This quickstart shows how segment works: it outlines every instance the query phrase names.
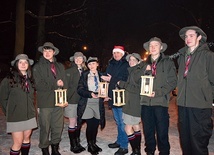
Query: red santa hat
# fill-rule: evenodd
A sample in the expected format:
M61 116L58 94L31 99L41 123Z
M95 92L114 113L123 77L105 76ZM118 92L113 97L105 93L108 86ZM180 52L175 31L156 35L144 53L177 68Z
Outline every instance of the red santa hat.
M124 55L125 54L124 47L122 46L114 46L113 53L115 52L119 52L123 54Z

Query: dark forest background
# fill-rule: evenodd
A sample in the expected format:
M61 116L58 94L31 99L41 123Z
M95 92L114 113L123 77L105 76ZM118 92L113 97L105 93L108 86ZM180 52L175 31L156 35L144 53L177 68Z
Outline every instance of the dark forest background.
M181 28L185 26L195 25L200 27L205 31L208 36L208 41L209 45L213 50L214 32L214 11L213 0L137 0L49 0L9 0L1 2L0 11L0 70L1 75L8 70L11 61L18 53L25 53L36 62L41 54L36 49L47 41L53 42L55 46L59 48L61 52L57 56L58 60L66 64L70 57L77 51L82 51L87 56L98 56L101 68L105 68L109 59L111 58L113 45L123 45L126 51L130 53L135 52L139 53L143 58L145 54L143 47L143 43L147 41L152 37L156 36L161 38L163 42L168 43L168 48L165 54L173 54L180 48L184 46L184 42L180 39L178 33ZM87 50L82 48L87 46Z

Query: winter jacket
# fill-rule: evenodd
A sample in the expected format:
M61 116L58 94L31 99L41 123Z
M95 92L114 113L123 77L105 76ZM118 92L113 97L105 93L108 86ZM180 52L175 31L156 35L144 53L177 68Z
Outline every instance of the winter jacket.
M77 119L77 123L78 129L81 126L82 122L82 117L83 115L87 104L88 98L92 98L91 93L93 92L88 90L88 74L91 72L88 70L83 72L82 73L82 74L79 81L78 86L78 87L77 91L80 96L80 98L77 109L77 113L78 117ZM100 122L101 128L102 130L105 126L106 121L105 118L105 110L103 100L102 98L99 98L99 104L100 118ZM101 80L101 73L99 72L98 73L100 82Z
M72 67L65 70L67 83L68 83L67 95L68 103L71 104L78 104L80 97L78 93L77 92L78 83L80 78L80 74L78 68L76 64L74 64L71 66Z
M212 103L214 96L214 68L213 70L214 64L214 53L210 51L207 45L205 44L200 44L199 46L192 55L191 58L190 62L187 76L184 78L185 64L185 54L188 48L189 47L185 47L179 50L179 53L181 53L180 57L178 59L178 63L179 67L178 72L178 97L177 95L178 105L180 106L196 108L212 108Z
M7 122L14 122L25 121L33 118L36 117L34 102L34 88L32 88L32 85L30 81L28 82L29 86L29 92L24 91L21 87L21 84L18 83L18 86L12 87L10 85L10 79L6 77L1 81L0 88L0 102L2 106L3 111L6 116Z
M33 75L35 80L35 84L37 93L37 100L38 108L53 108L55 105L55 94L54 90L58 89L59 88L57 85L57 81L61 79L62 80L64 84L63 89L67 88L67 83L65 79L65 72L64 67L62 64L55 61L54 60L54 64L56 69L56 78L54 78L53 74L52 74L50 65L51 65L50 61L49 61L42 56L38 62L34 65L33 70Z
M128 79L125 83L125 81L120 81L119 83L119 87L121 88L125 88L125 104L122 109L123 113L133 116L138 117L142 116L141 115L140 97L141 80L141 76L143 76L146 72L147 63L143 62L140 63L140 64L133 67L129 67L128 70L129 74Z
M108 103L110 107L114 107L114 108L117 106L113 106L113 91L111 90L115 89L118 81L126 81L128 77L128 71L127 69L129 66L128 62L125 60L125 56L124 56L120 59L122 60L117 61L113 58L110 60L108 66L106 70L106 74L110 74L112 76L110 81L109 83L108 96L112 99L108 101Z
M159 106L168 107L170 96L170 92L176 87L177 81L176 69L173 61L167 56L166 56L162 53L160 53L160 57L158 59L156 67L156 75L154 79L153 86L153 91L155 92L155 96L153 97L149 97L142 95L141 98L141 105L154 106ZM149 56L146 63L151 64L151 56Z

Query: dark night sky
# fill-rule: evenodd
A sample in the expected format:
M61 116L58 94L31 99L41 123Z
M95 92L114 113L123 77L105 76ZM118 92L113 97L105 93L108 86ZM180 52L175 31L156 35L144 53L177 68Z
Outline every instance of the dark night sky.
M183 46L183 42L178 35L179 29L185 26L196 25L195 19L192 17L196 17L196 20L202 19L201 27L208 34L208 41L214 41L214 11L213 0L162 0L88 0L85 6L86 11L61 17L46 21L46 33L54 31L69 37L80 38L82 41L69 40L52 34L46 34L47 41L52 41L61 51L59 57L64 60L69 58L75 51L81 50L81 46L85 44L89 46L89 50L86 54L87 56L91 55L101 57L110 57L113 46L117 44L124 45L128 53L137 52L141 54L144 50L142 44L147 41L152 37L156 36L161 38L163 42L167 43L169 47L167 51L169 54L174 53ZM12 53L14 49L15 33L15 1L13 0L1 1L0 12L0 46L1 62L3 58L7 61L12 58ZM26 14L26 30L25 53L29 54L33 58L37 50L36 38L37 30L37 20ZM47 11L46 15L57 14L75 7L81 5L81 0L48 0ZM38 10L38 1L26 0L26 10L30 10L36 14ZM9 54L9 57L2 57Z

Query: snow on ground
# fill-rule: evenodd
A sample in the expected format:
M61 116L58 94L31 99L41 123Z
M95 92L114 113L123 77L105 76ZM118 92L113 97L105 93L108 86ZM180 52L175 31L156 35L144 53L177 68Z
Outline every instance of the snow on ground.
M111 110L108 109L106 104L105 103L106 109L106 120L107 120L105 129L103 131L99 130L97 140L97 145L101 147L104 150L98 154L103 155L112 155L118 150L116 149L112 149L108 148L108 144L115 141L117 134L116 125L114 120L112 114ZM179 143L179 136L177 128L177 118L178 118L177 114L176 97L172 97L170 103L169 111L170 119L169 136L171 148L171 155L182 155ZM0 155L7 155L9 154L9 150L12 142L11 139L11 135L5 133L6 126L5 125L5 117L0 108ZM70 148L69 141L67 133L68 120L66 118L63 132L62 136L62 140L60 144L60 151L62 155L74 155L74 153L70 152ZM32 133L31 144L30 155L42 155L41 151L38 147L39 130L37 129ZM86 125L83 125L81 135L81 143L86 149L87 151L87 145L85 135L85 131ZM214 133L210 140L209 147L209 153L210 155L214 155ZM141 149L142 155L144 155L145 154L144 149L144 139L142 136L142 143L141 141L142 151ZM86 151L83 152L79 154L81 155L89 155L91 154ZM127 155L131 154L131 148L129 144L129 152ZM213 116L214 114L214 107L213 109ZM156 151L156 155L158 154L158 151Z

